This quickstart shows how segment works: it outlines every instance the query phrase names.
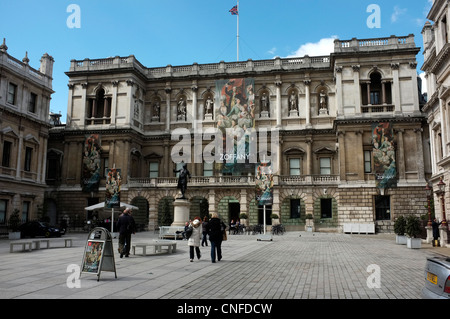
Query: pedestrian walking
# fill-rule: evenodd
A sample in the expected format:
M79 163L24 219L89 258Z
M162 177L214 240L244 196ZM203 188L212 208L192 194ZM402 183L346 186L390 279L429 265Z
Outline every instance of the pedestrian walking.
M202 235L202 224L200 218L196 217L190 226L191 226L193 230L191 235L188 240L189 251L190 255L190 262L193 262L194 258L194 248L198 259L200 259L201 255L200 248L199 248Z
M216 263L216 255L219 262L222 258L222 253L221 246L223 239L223 233L225 232L226 226L219 218L217 213L213 213L211 218L208 223L207 227L208 231L207 231L211 245L211 259L212 263Z
M125 255L125 257L129 257L129 254L131 246L131 235L135 233L135 223L134 219L131 215L132 212L131 208L126 208L123 213L118 220L117 226L119 230L119 247L120 259Z
M433 240L433 246L439 246L439 242L438 240L440 236L439 231L439 224L440 226L442 222L437 222L437 220L435 217L434 220L432 222Z
M208 246L207 235L207 228L208 220L207 216L204 216L202 224L202 239L201 246L204 247L204 245Z

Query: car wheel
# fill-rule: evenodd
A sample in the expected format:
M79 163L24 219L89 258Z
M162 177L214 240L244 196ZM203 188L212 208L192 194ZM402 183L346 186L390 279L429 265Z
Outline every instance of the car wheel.
M45 232L45 237L48 238L50 237L50 232L48 231Z

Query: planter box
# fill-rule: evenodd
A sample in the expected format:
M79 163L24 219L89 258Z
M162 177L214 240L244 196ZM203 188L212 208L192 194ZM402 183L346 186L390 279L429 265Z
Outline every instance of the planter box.
M406 245L407 243L407 237L404 235L396 235L396 243L402 245Z
M407 248L415 249L419 249L421 248L421 244L422 240L421 238L413 238L407 237Z

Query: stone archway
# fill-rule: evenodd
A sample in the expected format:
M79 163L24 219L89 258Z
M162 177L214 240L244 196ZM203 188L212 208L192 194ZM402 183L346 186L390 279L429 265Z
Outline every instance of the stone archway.
M221 219L227 224L232 220L230 219L235 219L239 218L239 211L237 211L238 206L239 202L234 196L224 196L219 202L217 207L217 211Z
M158 226L170 226L172 223L174 219L174 208L173 206L174 198L170 196L166 196L166 197L161 198L158 203Z
M203 217L206 216L209 220L209 207L208 200L205 198L201 196L195 196L190 199L191 206L190 204L190 212L189 217L192 221L195 217L200 217L203 221Z

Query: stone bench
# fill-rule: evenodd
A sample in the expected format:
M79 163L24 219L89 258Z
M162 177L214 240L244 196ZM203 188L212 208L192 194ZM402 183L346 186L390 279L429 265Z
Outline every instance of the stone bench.
M156 252L162 252L163 247L166 247L168 253L175 253L176 251L176 242L174 241L166 241L162 240L160 241L155 241L148 243L140 243L132 244L132 254L135 255L136 253L136 248L142 248L143 253L142 251L143 256L147 256L147 247L153 247L153 253L156 254Z
M14 250L14 246L21 246L21 251L32 251L32 247L33 243L32 241L12 241L14 242L10 242L10 252L11 254ZM29 248L26 248L27 247Z
M65 248L70 247L72 247L73 239L71 238L57 238L59 239L54 239L50 240L51 245L52 244L57 243L64 241L64 246Z

